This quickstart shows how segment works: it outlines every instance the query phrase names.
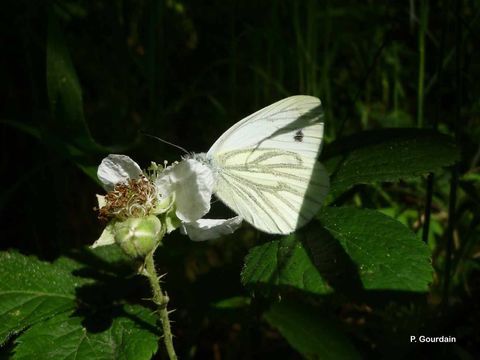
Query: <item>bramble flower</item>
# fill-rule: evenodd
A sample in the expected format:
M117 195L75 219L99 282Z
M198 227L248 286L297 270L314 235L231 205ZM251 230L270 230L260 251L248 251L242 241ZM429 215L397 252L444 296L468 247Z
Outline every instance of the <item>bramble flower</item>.
M128 248L128 253L134 256L143 256L157 246L164 234L169 233L179 227L182 234L188 235L193 241L213 239L234 232L240 225L242 220L239 216L228 219L201 219L209 212L211 199L215 183L212 171L206 166L189 158L168 166L160 166L154 163L144 172L129 156L112 154L101 161L97 174L107 192L105 196L97 195L99 218L109 222L101 236L93 245L94 247L116 243ZM151 249L145 245L147 236L158 238L152 243ZM158 219L158 225L154 219Z

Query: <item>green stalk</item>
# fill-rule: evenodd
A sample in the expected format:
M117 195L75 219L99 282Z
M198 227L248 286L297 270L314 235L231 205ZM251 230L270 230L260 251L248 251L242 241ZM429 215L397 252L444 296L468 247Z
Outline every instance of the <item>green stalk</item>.
M445 260L443 296L443 302L444 306L448 306L448 300L450 289L454 232L456 220L457 189L459 180L459 168L458 163L453 165L452 170L450 183L449 206L448 223L446 237ZM459 134L460 130L459 125L462 119L461 115L462 95L462 79L461 70L462 40L462 26L460 21L461 5L461 1L456 2L455 40L456 38L455 49L455 84L456 88L455 111L455 118L453 124L453 129L455 138L458 143Z
M417 126L421 128L425 127L424 114L425 86L425 37L427 29L428 17L428 0L421 0L420 5L420 23L418 35L419 57L418 82L417 105ZM429 173L426 183L427 190L424 215L423 232L422 240L426 243L428 242L431 214L431 207L433 195L433 173Z
M317 19L318 13L316 4L318 3L313 0L309 0L306 5L307 16L306 19L306 32L305 36L306 42L306 53L305 51L306 59L307 72L306 85L306 94L318 95L317 56L318 49L317 42Z
M169 300L167 294L162 291L160 284L159 278L156 271L153 255L154 251L152 251L145 257L145 269L146 271L145 276L147 276L149 280L153 295L153 302L158 306L157 312L163 328L163 333L164 343L170 360L176 360L177 358L173 344L173 336L172 336L169 318L169 314L167 307Z
M237 78L237 47L236 28L235 24L237 13L237 8L236 3L234 0L231 5L229 31L230 41L229 65L230 95L230 112L231 118L237 118L237 89L238 85Z
M296 61L298 68L298 76L299 82L298 89L300 93L305 93L305 86L304 82L305 80L304 69L305 57L304 42L301 25L300 6L299 2L294 2L292 11L293 15L293 22L296 41L297 61Z
M332 28L332 22L330 14L331 10L330 5L330 1L326 1L324 11L323 47L323 61L321 69L321 75L322 103L324 104L325 118L328 123L330 120L330 137L336 133L337 129L334 125L335 123L332 111L332 105L331 84L330 80L331 76L331 65L334 54L330 47Z
M417 113L417 124L419 128L424 127L424 116L423 112L424 104L424 100L425 92L424 94L425 72L425 37L427 28L428 12L428 5L427 0L421 0L420 7L420 21L419 36L418 40L419 44L419 69L418 74Z

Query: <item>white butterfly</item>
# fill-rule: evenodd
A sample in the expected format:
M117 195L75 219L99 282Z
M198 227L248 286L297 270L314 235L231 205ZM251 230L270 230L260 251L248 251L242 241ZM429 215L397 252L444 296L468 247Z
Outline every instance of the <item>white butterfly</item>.
M215 177L214 193L229 207L258 230L273 234L288 234L307 223L318 211L329 189L329 179L325 168L317 161L321 148L323 136L323 113L320 100L316 97L299 95L286 98L258 111L238 122L224 133L214 144L207 153L195 154L192 158L209 167Z

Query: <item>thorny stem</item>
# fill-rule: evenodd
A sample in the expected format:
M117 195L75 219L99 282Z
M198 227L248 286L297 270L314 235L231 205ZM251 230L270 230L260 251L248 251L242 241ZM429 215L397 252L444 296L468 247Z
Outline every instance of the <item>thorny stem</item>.
M177 358L173 344L173 337L171 331L167 307L169 300L167 294L162 291L160 284L159 278L156 271L153 255L154 251L152 251L145 257L145 267L146 273L144 275L148 277L153 294L153 302L158 306L157 312L162 323L164 343L170 360L176 360Z

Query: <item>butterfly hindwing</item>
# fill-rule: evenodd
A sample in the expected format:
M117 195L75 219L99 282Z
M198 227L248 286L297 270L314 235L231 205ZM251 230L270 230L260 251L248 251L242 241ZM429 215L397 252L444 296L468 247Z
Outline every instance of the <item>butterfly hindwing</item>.
M316 214L328 190L329 185L328 176L325 169L317 160L321 147L323 134L322 110L318 98L307 96L294 96L282 100L267 107L242 120L233 126L217 140L208 153L213 162L217 176L215 194L227 205L255 227L268 233L283 234L290 233L307 222Z

